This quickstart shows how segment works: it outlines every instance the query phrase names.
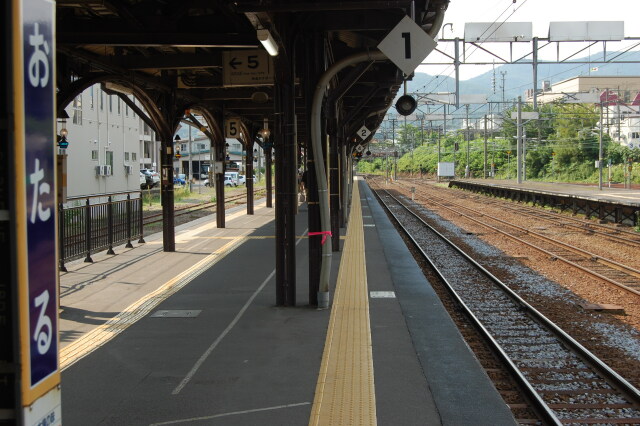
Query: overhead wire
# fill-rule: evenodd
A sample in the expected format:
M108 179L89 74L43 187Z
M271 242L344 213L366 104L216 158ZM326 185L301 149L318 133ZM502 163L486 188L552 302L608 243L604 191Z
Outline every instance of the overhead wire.
M419 91L427 87L434 79L438 78L445 73L448 69L452 67L452 65L448 65L442 73L438 75L434 76L433 75L430 81L429 81L423 86L419 89L417 90ZM511 3L492 23L491 25L495 24L500 18L503 14L507 12L511 6ZM491 27L489 26L482 34L481 36ZM450 72L448 76L452 75L450 74Z
M521 3L490 33L487 37L488 38L501 28L511 16L517 12L528 0L523 0L523 2ZM504 14L511 6L511 4L487 27L479 37L481 39L486 33ZM468 58L479 49L479 46L486 42L481 40L475 47L467 56ZM417 91L419 91L428 86L433 79L441 76L445 73L442 73L437 76L435 76L426 84L422 88ZM443 84L447 79L445 78L432 90L435 90ZM454 65L450 65L443 71L445 72ZM452 71L445 77L451 77Z

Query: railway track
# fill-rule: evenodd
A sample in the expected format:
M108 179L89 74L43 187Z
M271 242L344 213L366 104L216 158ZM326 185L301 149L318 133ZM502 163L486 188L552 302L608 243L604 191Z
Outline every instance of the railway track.
M478 203L510 211L518 215L530 217L538 220L542 220L561 227L570 228L591 235L598 235L608 239L634 247L640 247L640 234L637 232L624 230L618 227L613 227L608 225L595 223L591 220L578 218L547 211L543 209L521 205L513 206L511 202L500 201L487 197L471 196L465 193L456 195L459 198L468 199ZM398 180L398 184L406 188L411 186Z
M418 193L419 198L423 203L431 204L450 211L488 229L533 248L547 255L552 259L561 261L578 269L592 276L605 281L636 295L640 295L640 271L615 261L568 244L556 240L534 231L510 223L462 205L440 197L434 194L435 191L429 191L428 195L421 199L421 193ZM471 214L464 214L465 211Z
M477 328L514 376L532 409L543 424L640 424L640 392L628 382L522 299L488 271L425 222L407 206L384 189L373 190L400 227L440 278ZM524 424L529 419L518 419Z
M196 211L214 207L216 207L216 202L205 202L174 209L175 217L191 213ZM162 213L155 213L157 214L148 215L143 218L143 225L148 225L153 223L162 222ZM246 198L246 192L241 194L225 198L225 203L235 201ZM258 190L254 190L254 195L265 191L265 189L260 189Z

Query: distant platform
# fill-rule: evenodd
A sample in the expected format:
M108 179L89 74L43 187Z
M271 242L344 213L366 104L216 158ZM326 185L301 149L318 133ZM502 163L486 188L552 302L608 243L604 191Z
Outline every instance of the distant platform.
M632 226L637 224L638 216L640 212L640 189L629 189L604 187L600 191L597 186L574 184L526 181L520 184L512 180L501 180L466 179L449 181L449 187L458 188L500 197L508 198L515 201L529 202L546 207L558 208L562 211L570 211L574 214L583 214L588 218L594 217L604 221L624 224Z

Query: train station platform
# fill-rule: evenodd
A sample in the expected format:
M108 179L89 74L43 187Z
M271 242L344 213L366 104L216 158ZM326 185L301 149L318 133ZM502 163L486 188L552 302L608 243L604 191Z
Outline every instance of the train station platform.
M597 185L526 181L519 183L513 180L471 179L451 180L448 186L506 198L516 201L531 202L540 206L556 208L573 212L573 214L583 214L588 217L595 217L601 220L624 224L632 226L637 224L640 213L640 188L629 189L618 187L610 187L605 184L600 191Z
M227 211L226 228L217 229L212 216L176 228L176 253L163 253L160 234L146 238L147 243L130 250L120 249L117 256L97 255L91 265L76 261L67 265L69 272L61 274L61 320L62 416L64 425L184 425L313 424L448 425L516 424L509 410L470 351L403 242L365 182L360 180L354 191L348 229L341 237L341 252L333 254L332 271L331 310L309 308L307 296L308 255L305 205L301 205L296 220L297 307L275 307L274 211L257 202L254 215L246 216L244 207Z

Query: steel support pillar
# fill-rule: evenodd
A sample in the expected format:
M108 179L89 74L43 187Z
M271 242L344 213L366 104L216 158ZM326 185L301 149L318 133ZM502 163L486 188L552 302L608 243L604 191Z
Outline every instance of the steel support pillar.
M307 122L310 122L311 104L315 87L314 83L318 80L325 68L323 49L324 42L320 36L314 34L309 37L307 45L312 47L305 50L304 89L307 102ZM308 233L321 232L321 225L318 192L318 186L316 176L314 152L311 143L311 126L306 126L307 130L306 138L306 155L307 159L306 170L306 189L308 212ZM318 292L320 288L320 274L322 255L321 237L317 236L308 239L308 248L309 262L308 277L309 305L318 306Z
M349 205L348 200L350 192L349 183L349 179L351 176L350 170L348 166L349 161L347 152L347 144L344 142L340 148L340 171L341 181L340 190L341 198L340 221L340 227L345 228L349 212L348 207Z
M272 175L273 161L272 162L273 154L273 148L269 148L265 150L265 169L266 191L266 208L273 208L272 200L273 184L272 186L273 179Z
M245 185L247 193L247 215L254 215L254 199L253 162L253 148L255 136L255 133L253 129L251 129L247 138L246 154L245 171Z
M160 172L161 176L160 184L163 219L163 249L166 253L175 251L175 222L174 201L173 178L173 164L174 146L173 131L175 127L174 123L178 123L175 101L175 94L165 95L162 104L163 118L166 124L162 132L159 132L161 142L160 159L161 168Z
M297 207L297 180L296 159L297 153L295 127L295 107L292 72L292 64L285 55L280 55L275 59L276 81L274 95L276 116L275 121L276 181L276 304L280 306L296 306L296 280L295 271L296 267L295 246L296 239L295 230L295 214Z
M334 121L329 137L329 183L330 213L331 231L334 238L331 239L332 243L332 251L337 252L339 250L340 220L340 196L339 187L340 183L339 168L339 137L336 126ZM339 136L343 136L342 131Z
M214 145L214 161L222 163L222 173L212 173L211 171L214 165L210 165L210 182L215 182L216 204L216 224L217 228L226 228L225 217L225 190L224 183L225 161L225 143L224 139ZM219 123L223 123L223 118L221 114L215 116Z

